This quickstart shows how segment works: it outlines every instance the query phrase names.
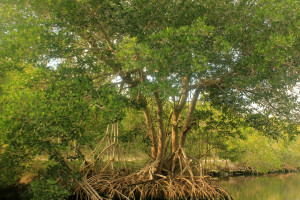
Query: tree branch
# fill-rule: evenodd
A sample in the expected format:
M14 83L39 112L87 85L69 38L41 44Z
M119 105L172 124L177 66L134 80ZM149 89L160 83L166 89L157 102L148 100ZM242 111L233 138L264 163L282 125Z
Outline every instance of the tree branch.
M185 120L184 125L181 131L180 136L180 142L179 146L182 147L184 147L186 136L187 132L189 131L191 127L191 123L193 115L196 105L198 98L202 88L202 85L199 83L193 95L193 97L191 101L187 115Z

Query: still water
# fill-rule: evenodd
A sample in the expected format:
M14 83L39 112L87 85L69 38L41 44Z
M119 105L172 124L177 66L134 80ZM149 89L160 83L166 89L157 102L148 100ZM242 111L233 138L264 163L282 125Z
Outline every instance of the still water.
M300 200L300 173L290 173L288 174L278 174L268 175L256 177L231 177L227 180L222 180L221 185L225 187L231 194L234 200Z

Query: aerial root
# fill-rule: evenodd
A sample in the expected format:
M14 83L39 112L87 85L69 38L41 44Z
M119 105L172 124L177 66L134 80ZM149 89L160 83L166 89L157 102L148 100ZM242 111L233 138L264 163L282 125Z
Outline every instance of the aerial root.
M83 181L84 185L89 188L86 190L81 182L76 189L77 198L93 199L144 199L194 199L231 199L229 193L220 186L217 181L210 179L210 177L202 177L176 176L177 177L168 176L158 179L143 179L135 173L127 176L106 175L102 174L91 177ZM87 191L94 191L92 193ZM94 194L96 190L97 194Z

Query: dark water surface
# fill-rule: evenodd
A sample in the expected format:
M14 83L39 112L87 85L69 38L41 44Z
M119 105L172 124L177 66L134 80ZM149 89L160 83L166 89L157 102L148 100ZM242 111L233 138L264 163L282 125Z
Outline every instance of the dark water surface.
M277 174L267 175L255 177L231 177L227 180L222 180L221 185L225 187L231 194L234 200L300 200L300 173L290 173L288 174Z

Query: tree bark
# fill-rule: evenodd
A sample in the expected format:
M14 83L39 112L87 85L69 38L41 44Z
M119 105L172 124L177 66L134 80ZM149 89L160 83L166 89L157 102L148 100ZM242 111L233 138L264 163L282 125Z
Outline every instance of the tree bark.
M177 113L175 109L173 110L172 123L172 153L176 152L177 148L178 150L179 145L178 130L178 114L179 116L178 111Z
M187 132L190 130L191 126L192 119L196 105L201 89L201 85L199 83L193 95L193 97L189 106L189 109L185 120L184 125L181 131L180 136L180 142L179 146L183 148L185 143Z
M152 155L151 155L153 160L155 160L156 159L158 146L157 142L157 138L154 126L153 125L153 121L151 115L147 106L146 105L143 109L144 114L146 122L148 132L149 136L150 139L152 144L151 151Z
M158 145L157 154L155 162L157 162L158 163L157 168L155 171L157 173L161 173L162 166L164 157L165 157L165 151L166 135L164 127L163 116L163 108L161 100L157 92L154 92L155 101L157 106L157 116L158 128L157 132L158 138Z
M189 90L188 89L188 83L189 79L188 77L184 77L183 80L183 84L181 92L181 98L179 103L178 104L174 106L173 110L172 123L172 153L176 152L179 146L179 140L178 127L178 123L179 117L186 103L188 95Z

